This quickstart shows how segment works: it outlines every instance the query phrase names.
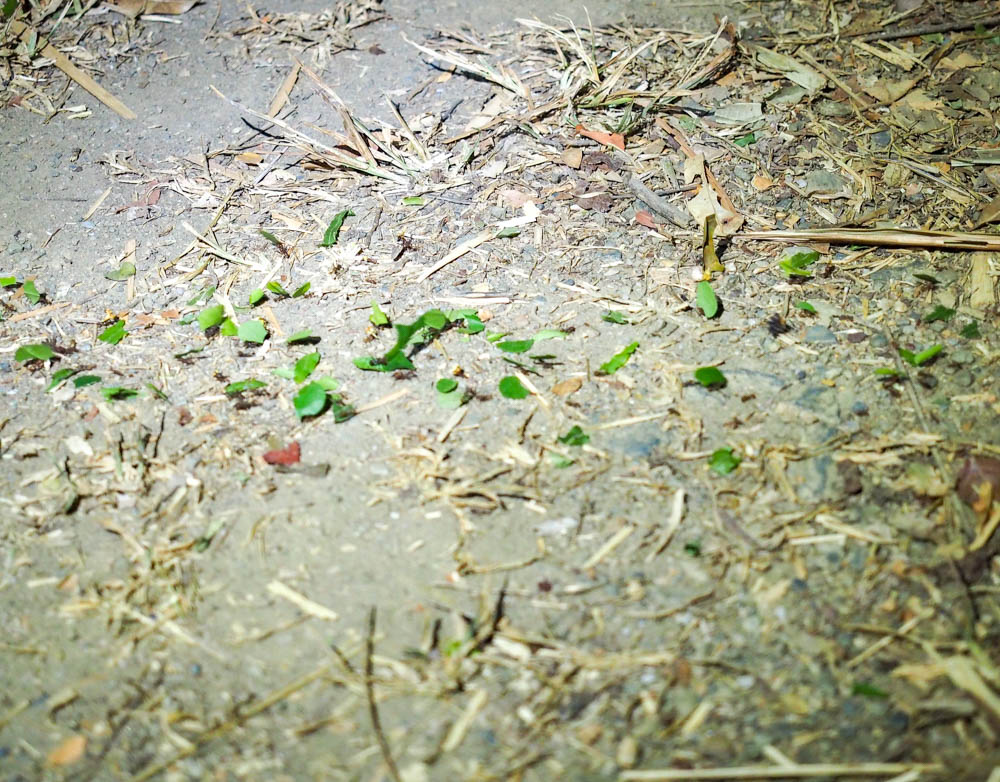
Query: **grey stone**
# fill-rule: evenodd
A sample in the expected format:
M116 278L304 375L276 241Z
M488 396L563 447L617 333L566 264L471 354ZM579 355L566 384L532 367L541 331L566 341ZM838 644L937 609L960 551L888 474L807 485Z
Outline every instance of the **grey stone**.
M837 337L831 330L823 326L817 325L813 325L808 328L804 337L804 341L808 343L825 343L829 344L837 342Z

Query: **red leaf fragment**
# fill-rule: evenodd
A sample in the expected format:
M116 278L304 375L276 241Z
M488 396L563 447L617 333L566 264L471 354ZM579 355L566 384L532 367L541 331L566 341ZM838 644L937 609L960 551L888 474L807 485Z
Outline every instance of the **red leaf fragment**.
M299 462L301 453L300 444L296 441L292 441L286 448L273 450L267 452L263 454L263 459L266 463L271 464L291 465Z

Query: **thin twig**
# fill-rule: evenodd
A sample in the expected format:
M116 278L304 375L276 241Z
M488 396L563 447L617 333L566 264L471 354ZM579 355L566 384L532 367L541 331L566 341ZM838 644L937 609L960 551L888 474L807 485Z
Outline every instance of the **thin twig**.
M376 626L376 609L373 605L370 611L366 644L365 683L370 719L385 763L394 782L402 782L400 774L391 754L390 748L381 724L374 689L374 665L373 661L374 647L374 638Z
M866 41L892 40L939 33L960 32L976 29L980 27L985 28L1000 26L1000 15L977 20L962 22L957 21L925 25L892 31L882 31L861 35L859 40ZM857 35L847 34L847 37L857 37Z

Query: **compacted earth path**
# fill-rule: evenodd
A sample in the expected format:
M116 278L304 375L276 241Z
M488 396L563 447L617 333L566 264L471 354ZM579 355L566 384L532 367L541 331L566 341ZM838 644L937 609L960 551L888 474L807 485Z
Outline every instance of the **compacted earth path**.
M1000 222L1000 32L995 2L927 4L788 2L379 2L116 2L0 3L0 780L372 780L993 779L1000 764L1000 336L997 332Z

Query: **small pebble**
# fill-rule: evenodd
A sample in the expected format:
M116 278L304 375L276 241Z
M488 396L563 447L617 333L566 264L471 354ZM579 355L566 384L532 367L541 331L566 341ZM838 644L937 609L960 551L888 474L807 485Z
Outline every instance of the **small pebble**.
M867 404L860 400L855 402L851 406L851 412L856 415L860 416L864 416L869 414L869 408Z
M804 337L804 341L808 343L837 343L837 336L829 329L823 326L817 325L813 325L808 328Z

